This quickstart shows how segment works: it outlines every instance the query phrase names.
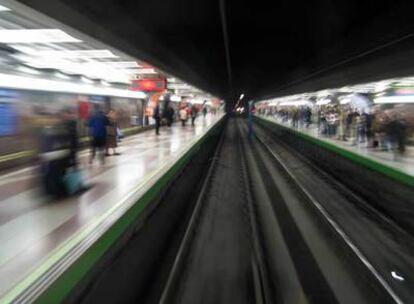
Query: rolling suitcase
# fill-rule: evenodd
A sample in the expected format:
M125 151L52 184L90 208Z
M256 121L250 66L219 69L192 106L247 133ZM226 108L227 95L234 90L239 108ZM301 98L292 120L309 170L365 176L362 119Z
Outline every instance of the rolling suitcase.
M63 178L63 182L65 186L66 192L67 194L72 195L77 193L81 191L83 187L83 181L82 174L81 170L74 168L69 168L66 172Z

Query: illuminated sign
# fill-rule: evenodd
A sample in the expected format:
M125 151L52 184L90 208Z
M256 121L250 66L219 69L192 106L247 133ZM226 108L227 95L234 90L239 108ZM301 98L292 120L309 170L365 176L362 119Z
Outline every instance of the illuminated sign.
M131 84L131 90L137 91L152 92L160 92L165 90L166 88L166 80L164 79L156 78L152 78L150 79L145 79L133 80Z

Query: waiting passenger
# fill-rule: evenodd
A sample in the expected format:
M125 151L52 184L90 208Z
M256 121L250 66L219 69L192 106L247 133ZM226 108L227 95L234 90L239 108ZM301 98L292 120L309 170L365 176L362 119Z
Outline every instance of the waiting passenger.
M207 104L206 106L207 102L208 101L204 101L203 106L203 118L206 118L207 112Z
M100 109L99 105L95 105L95 112L90 119L88 124L91 137L92 137L91 144L92 149L89 163L92 164L97 152L99 154L99 158L102 164L105 162L105 158L106 138L107 135L106 128L109 124L108 119L104 112Z
M155 129L156 135L158 135L160 134L159 131L161 123L161 116L159 103L157 103L154 109L153 118L155 121Z
M186 121L187 121L188 114L187 114L188 112L186 108L187 107L182 107L179 112L179 116L183 127L186 125Z
M168 104L167 113L166 111L167 125L168 127L172 127L171 126L174 120L174 115L175 113L174 108L172 103L171 102Z
M66 132L68 140L68 148L70 152L68 159L68 167L72 166L77 168L77 154L79 147L79 141L77 129L77 124L75 111L72 109L65 109L62 113L62 125Z
M108 124L106 128L106 152L105 156L109 156L112 154L109 154L109 149L112 148L113 152L112 156L113 155L119 155L121 154L116 152L117 142L118 129L117 122L117 116L115 111L114 110L110 110L107 116L108 120Z
M191 107L191 113L190 111L191 119L191 125L194 126L198 111L197 106L194 104L192 104Z
M394 114L391 120L386 127L387 133L390 143L392 151L395 152L398 150L399 154L403 154L405 152L406 146L406 141L407 133L406 135L407 128L406 123L399 114ZM393 157L397 157L397 153L395 153Z
M173 121L174 115L174 109L171 100L171 96L170 94L166 94L164 98L163 116L163 120L164 118L168 127L171 127Z

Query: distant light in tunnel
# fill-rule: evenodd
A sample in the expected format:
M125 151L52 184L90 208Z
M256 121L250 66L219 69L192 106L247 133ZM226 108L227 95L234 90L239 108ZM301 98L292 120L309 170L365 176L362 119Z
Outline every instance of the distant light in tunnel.
M394 271L392 271L391 274L393 278L399 280L399 281L403 281L405 280L404 277L401 276Z

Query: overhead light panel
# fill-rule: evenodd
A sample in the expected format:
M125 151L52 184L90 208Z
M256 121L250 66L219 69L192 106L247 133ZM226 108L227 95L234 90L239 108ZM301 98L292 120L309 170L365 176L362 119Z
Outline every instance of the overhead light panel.
M116 61L112 62L105 62L105 64L115 68L139 68L140 66L137 62L133 61L121 61L117 62Z
M408 103L414 103L414 95L410 95L412 96L385 96L379 97L374 99L374 103L377 104L389 104Z
M71 77L60 72L55 72L54 75L59 78L62 79L68 80L72 78Z
M8 30L2 29L0 32L0 43L56 43L78 43L83 41L73 37L61 30L57 29L18 29Z
M82 81L89 84L93 84L94 82L94 81L86 77L82 76L81 79Z
M137 74L154 74L158 73L154 70L156 69L148 68L143 68L145 69L140 69L134 70L134 73Z
M170 99L172 101L176 102L180 102L181 101L181 97L177 95L172 95Z
M283 106L299 106L306 105L310 102L306 101L300 100L302 101L290 101L282 102L278 105Z
M0 5L0 12L5 11L10 11L12 10L4 6Z
M47 51L37 51L35 54L40 57L57 58L116 58L119 56L117 56L110 51L108 50L53 50L49 50Z
M24 66L20 66L16 69L19 71L23 73L35 75L37 75L41 74L40 72L35 69L33 69L29 67Z
M333 100L326 98L325 99L321 99L316 102L317 105L324 105L328 104Z
M105 88L88 84L83 84L38 78L5 74L0 74L0 87L4 88L17 89L36 91L57 92L77 94L93 95L110 96L141 99L146 98L146 94L142 92L113 88Z

